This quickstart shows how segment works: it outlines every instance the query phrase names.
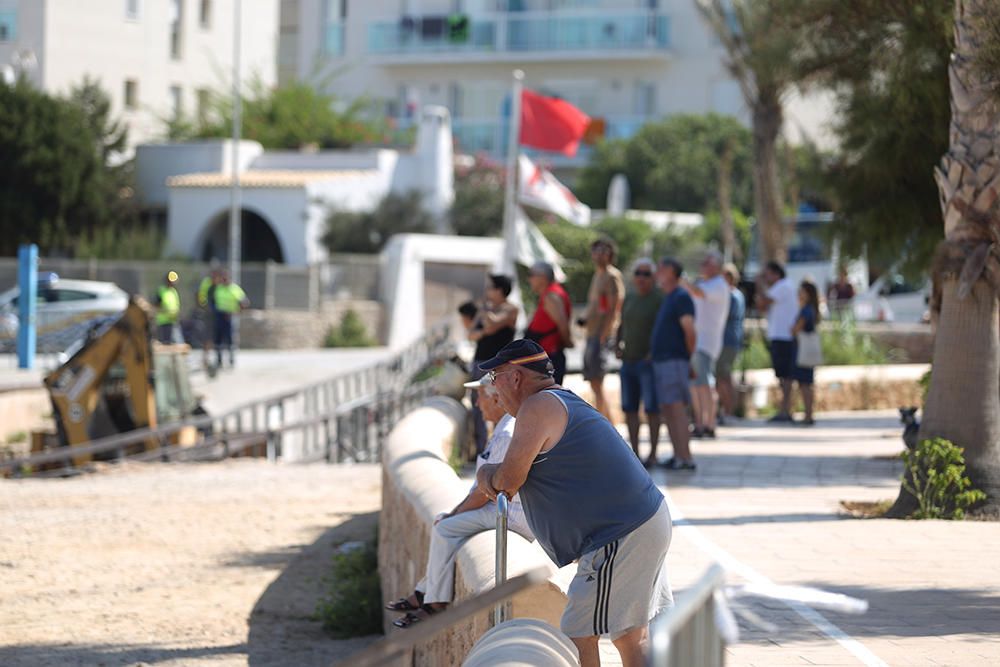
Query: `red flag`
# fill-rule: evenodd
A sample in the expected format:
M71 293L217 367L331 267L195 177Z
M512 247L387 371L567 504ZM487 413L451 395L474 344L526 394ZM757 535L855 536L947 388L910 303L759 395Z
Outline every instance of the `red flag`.
M557 98L546 97L525 89L522 93L522 107L519 140L520 144L546 151L560 152L571 157L575 155L580 141L586 132L591 119L572 104Z

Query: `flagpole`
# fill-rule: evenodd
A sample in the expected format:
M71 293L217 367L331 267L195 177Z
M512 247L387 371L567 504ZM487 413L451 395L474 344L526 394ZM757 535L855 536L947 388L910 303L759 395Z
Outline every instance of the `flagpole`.
M513 71L512 75L511 110L508 128L508 138L503 218L503 236L505 243L503 262L503 272L509 272L516 285L517 279L515 260L515 228L517 175L522 99L524 72L518 69Z

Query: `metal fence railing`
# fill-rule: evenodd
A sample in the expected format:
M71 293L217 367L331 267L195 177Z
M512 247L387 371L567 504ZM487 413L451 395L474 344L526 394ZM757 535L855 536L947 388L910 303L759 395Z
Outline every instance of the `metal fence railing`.
M740 599L747 597L761 598L782 602L806 618L816 616L815 609L826 609L849 614L864 614L868 608L868 601L810 587L782 586L766 583L754 583L738 586L725 586L726 572L719 564L713 564L691 587L679 595L674 606L656 618L650 627L650 638L647 665L651 667L686 667L692 665L703 667L716 667L724 664L725 645L737 642L739 630L734 611L739 613L750 622L772 633L781 629L764 621L756 615L738 606Z
M376 462L380 460L381 445L394 424L406 413L435 391L435 379L411 384L411 379L430 362L442 358L449 347L449 329L442 326L389 359L369 367L341 374L296 390L266 397L239 406L221 414L195 417L153 428L143 428L99 439L84 445L51 449L28 456L0 462L0 473L24 474L52 464L79 465L97 455L113 459L134 458L170 460L207 454L227 456L252 446L262 447L270 460L344 462ZM181 447L170 444L175 435L193 428L203 433L203 440L197 447ZM145 451L133 452L140 444Z
M378 291L379 255L339 254L330 256L329 261L305 266L292 266L271 262L242 264L240 283L254 308L267 309L316 310L324 299L339 298L376 299ZM39 259L39 271L56 273L62 279L90 280L112 282L127 292L152 298L168 270L175 270L179 275L178 287L184 313L195 306L194 298L202 278L208 275L211 267L208 263L200 262L160 260L145 261L48 258ZM0 258L0 292L17 285L17 258Z

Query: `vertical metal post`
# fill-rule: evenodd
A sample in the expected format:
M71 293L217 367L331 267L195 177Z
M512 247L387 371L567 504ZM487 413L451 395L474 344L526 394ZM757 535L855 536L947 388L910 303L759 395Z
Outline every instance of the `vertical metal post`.
M505 243L502 270L512 275L516 275L514 268L516 249L514 248L516 211L517 204L516 191L518 186L517 175L519 144L519 137L521 121L524 72L516 69L512 74L511 102L510 107L511 115L508 121L508 128L504 201L503 216L503 236Z
M19 323L16 343L17 347L18 367L22 369L30 369L34 368L36 348L36 309L37 285L38 247L34 244L20 245L18 252L18 278L20 293L18 302L19 316Z
M509 502L505 494L501 493L497 497L496 539L495 586L499 586L507 581L507 535ZM497 604L494 611L494 625L498 625L504 622L509 615L507 609L509 602L503 601Z
M241 281L241 223L242 213L239 155L239 147L241 136L241 121L242 109L241 86L241 0L235 0L233 22L233 70L232 109L231 200L229 223L229 271L232 284L239 285ZM239 350L239 311L232 316L232 345L234 350Z

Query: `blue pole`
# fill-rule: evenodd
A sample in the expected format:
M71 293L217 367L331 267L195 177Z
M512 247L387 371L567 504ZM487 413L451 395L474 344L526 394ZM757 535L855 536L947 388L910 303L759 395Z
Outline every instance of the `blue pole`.
M19 246L18 257L18 278L20 295L18 300L19 312L19 324L17 340L18 367L22 369L32 369L34 365L36 346L36 309L37 287L38 249L34 243Z

